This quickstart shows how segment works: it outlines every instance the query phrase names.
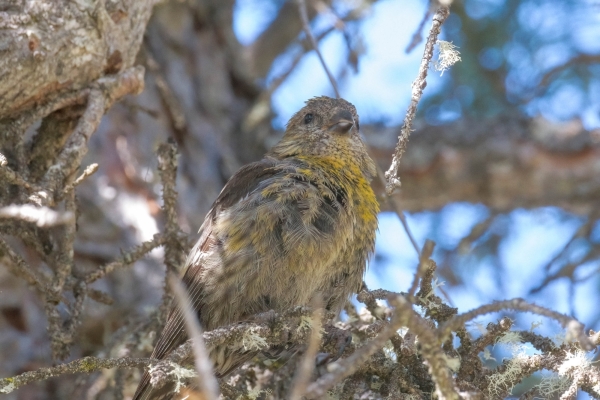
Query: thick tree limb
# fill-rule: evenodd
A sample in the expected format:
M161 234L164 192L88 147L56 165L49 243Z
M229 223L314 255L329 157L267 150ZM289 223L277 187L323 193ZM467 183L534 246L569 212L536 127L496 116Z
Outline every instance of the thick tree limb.
M481 203L499 212L509 211L517 207L533 208L547 206L561 207L569 211L588 215L600 202L600 179L596 172L600 167L600 131L586 131L578 120L560 125L539 119L528 120L516 114L484 120L466 120L443 126L420 126L413 132L407 153L402 157L399 173L402 178L402 189L394 197L398 199L405 211L414 212L439 209L449 203L460 202ZM397 136L397 128L378 128L366 125L363 129L371 150L371 154L380 166L389 165L389 150ZM383 188L376 182L376 192L382 192ZM389 207L384 201L381 207Z
M80 90L103 75L116 73L132 66L139 48L155 0L125 0L117 3L100 1L87 3L63 1L55 2L20 2L20 6L12 7L1 13L5 28L0 35L0 43L3 49L0 64L0 120L7 117L11 118L37 104L50 102L63 92Z

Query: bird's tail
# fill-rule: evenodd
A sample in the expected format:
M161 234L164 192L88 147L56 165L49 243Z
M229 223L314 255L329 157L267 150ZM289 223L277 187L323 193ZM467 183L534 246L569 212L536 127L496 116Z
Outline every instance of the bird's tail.
M149 400L152 388L150 384L150 376L148 372L144 372L143 376L132 399L133 400Z
M171 400L175 396L174 389L174 384L171 382L167 382L165 385L158 389L153 387L150 382L150 375L148 372L144 372L144 374L132 399L133 400Z

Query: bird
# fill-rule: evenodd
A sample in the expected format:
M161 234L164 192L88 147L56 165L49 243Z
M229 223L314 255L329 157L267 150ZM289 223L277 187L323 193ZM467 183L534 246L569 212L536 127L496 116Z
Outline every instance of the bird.
M369 183L376 174L376 167L361 136L356 108L344 99L322 96L309 99L302 108L290 118L282 138L261 160L244 166L229 179L212 206L199 230L199 238L185 261L182 281L203 330L211 330L245 320L256 314L269 311L282 312L297 306L308 306L315 296L319 296L325 309L338 313L351 295L360 291L369 256L373 253L378 221L379 204ZM182 311L173 306L151 357L162 360L187 340ZM208 348L217 378L226 376L257 353L222 347ZM147 371L141 379L133 400L172 399L172 386L166 385L159 389L152 388Z

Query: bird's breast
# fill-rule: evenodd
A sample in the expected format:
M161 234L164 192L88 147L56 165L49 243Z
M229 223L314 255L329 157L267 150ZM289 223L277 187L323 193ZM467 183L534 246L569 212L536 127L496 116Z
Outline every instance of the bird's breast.
M371 249L376 227L377 203L368 182L357 169L331 170L331 166L305 164L265 181L241 201L219 214L216 218L211 235L215 244L203 254L206 314L208 327L227 324L249 315L270 310L283 311L297 305L308 305L316 292L324 291L324 283L336 280L343 262L352 261L357 264L351 270L362 276L366 255ZM354 260L347 260L350 250L360 255Z

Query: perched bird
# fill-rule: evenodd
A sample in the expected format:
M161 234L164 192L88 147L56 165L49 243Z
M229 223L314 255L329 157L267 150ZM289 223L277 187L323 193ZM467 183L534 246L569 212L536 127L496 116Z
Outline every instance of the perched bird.
M202 327L209 330L241 321L255 314L272 310L279 312L301 305L307 305L317 293L328 310L339 311L350 295L360 290L368 256L373 252L379 206L369 183L377 171L359 134L359 118L353 105L346 100L323 97L310 99L288 122L284 136L262 160L242 167L226 184L207 215L200 229L200 238L187 258L183 280ZM182 313L174 307L151 357L161 359L187 340ZM228 348L217 347L209 350L217 377L226 375L256 354ZM144 375L133 400L171 398L167 388L157 390L151 387L148 374Z

